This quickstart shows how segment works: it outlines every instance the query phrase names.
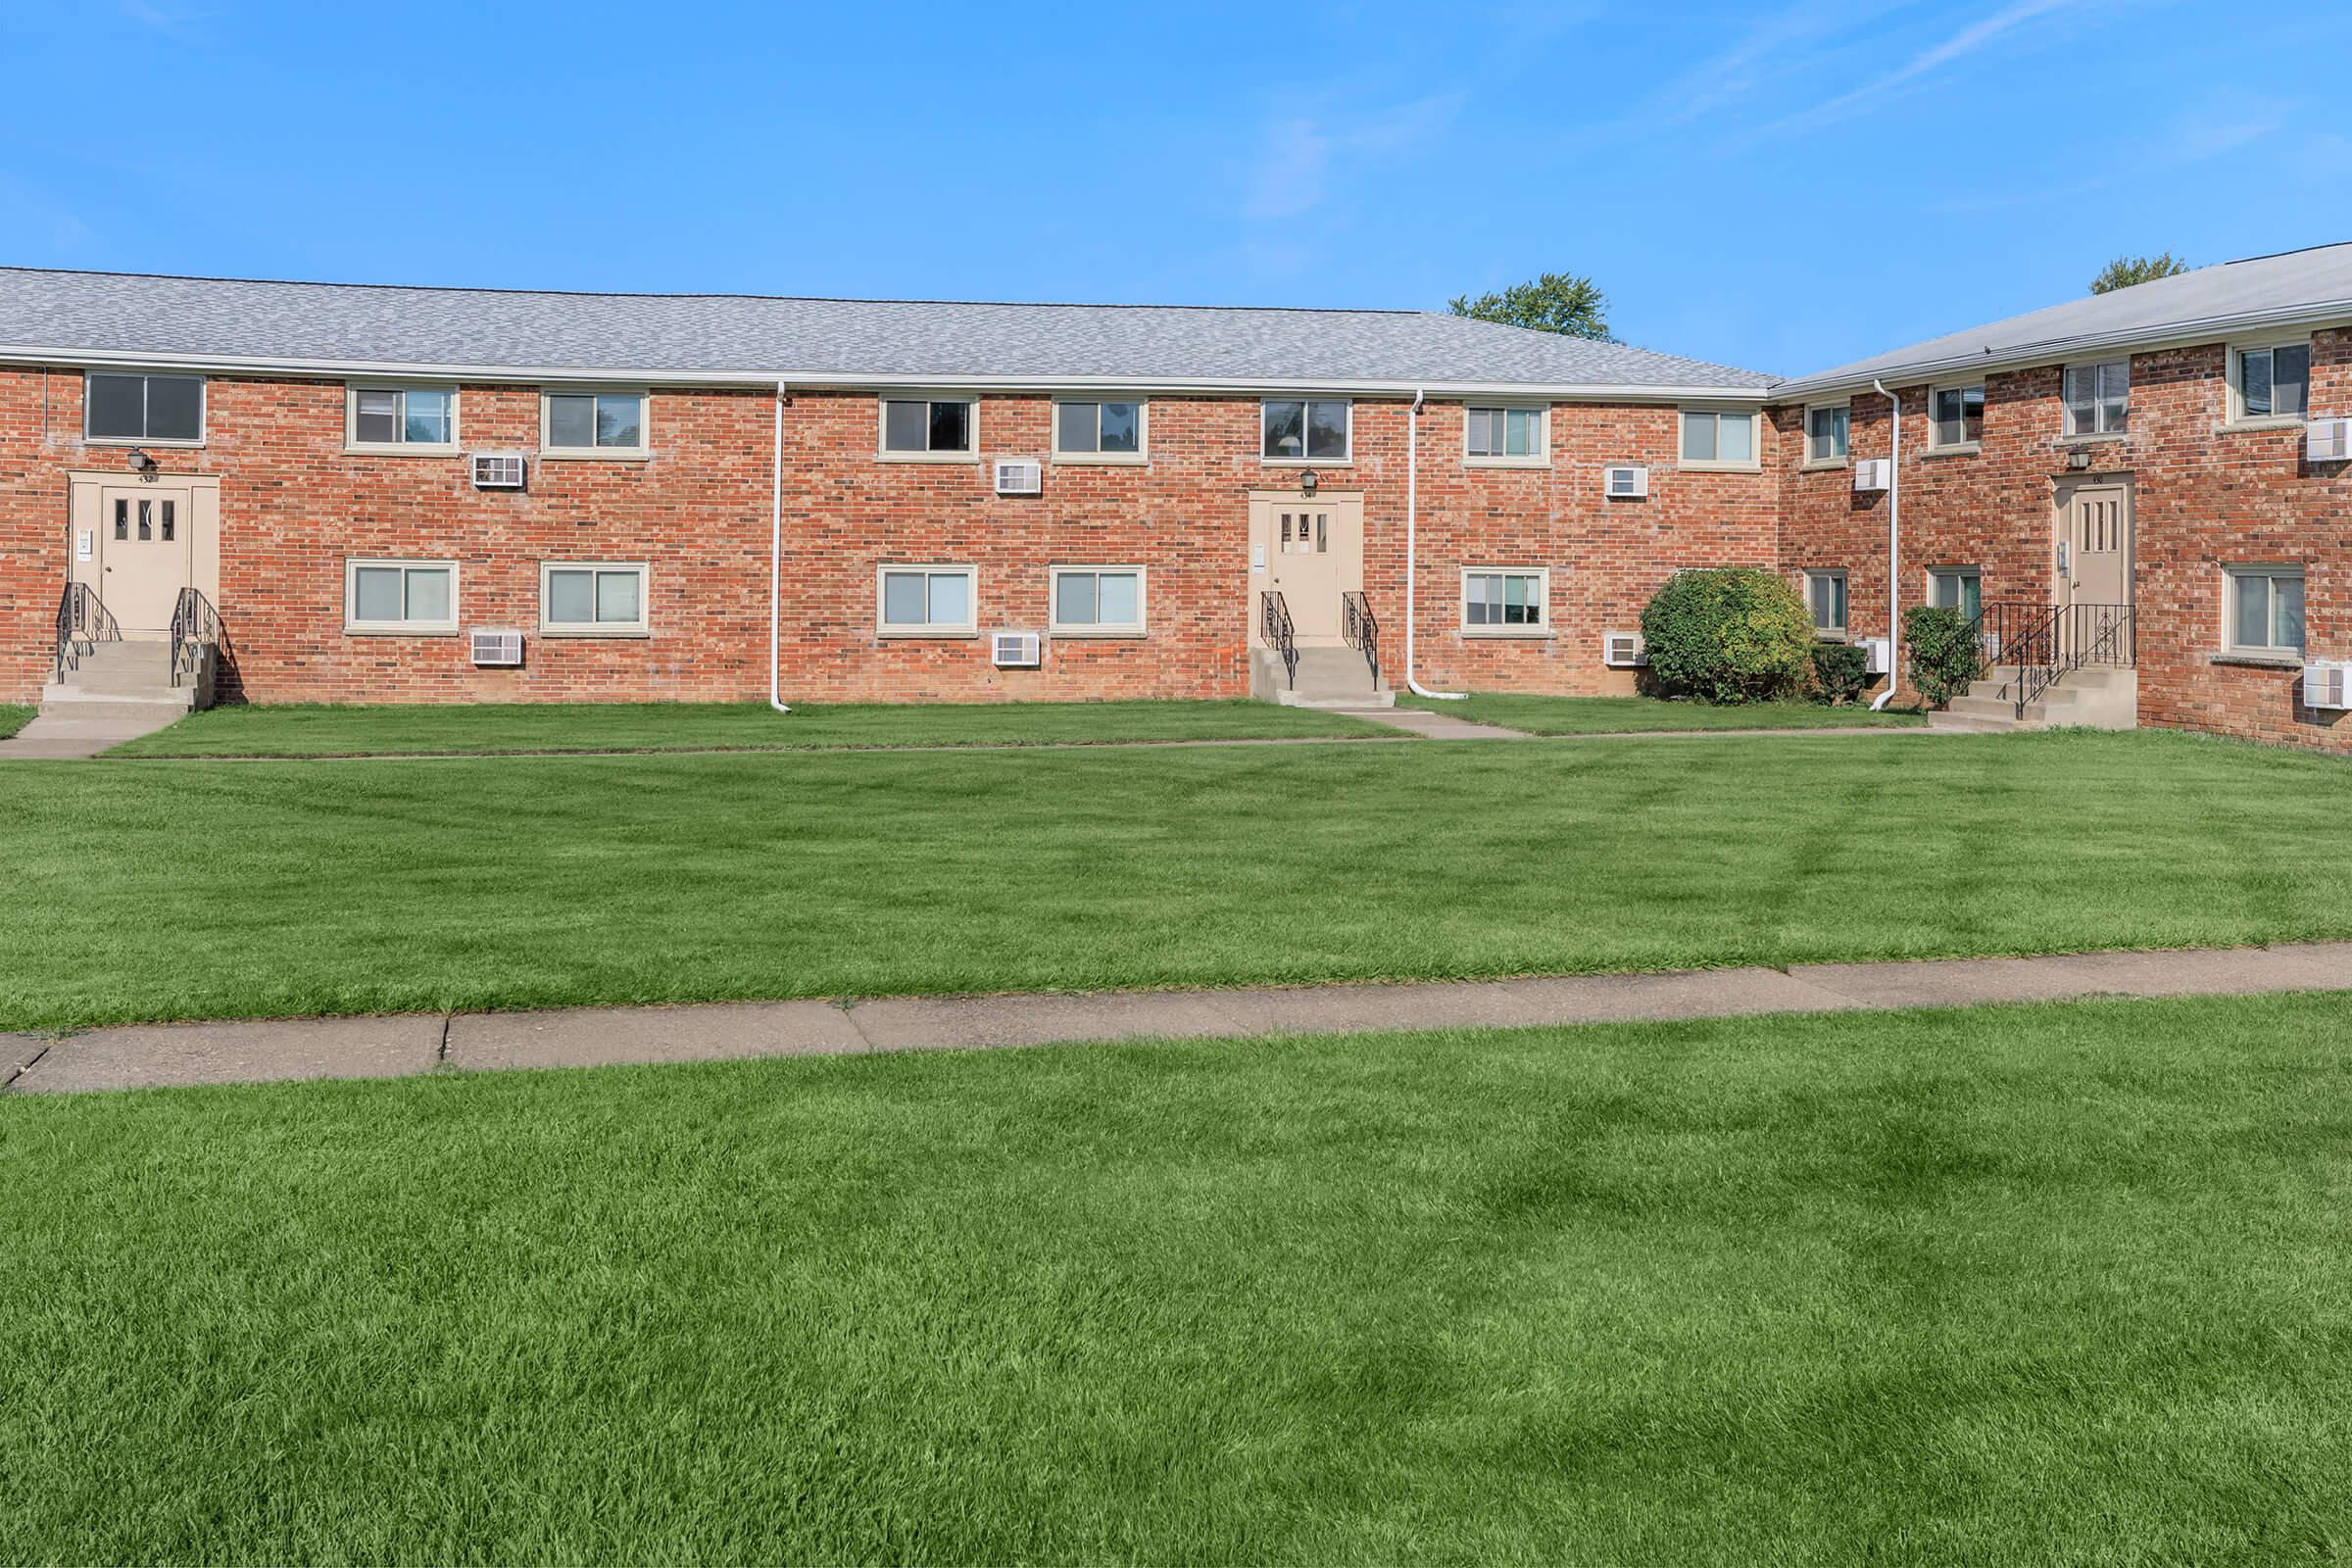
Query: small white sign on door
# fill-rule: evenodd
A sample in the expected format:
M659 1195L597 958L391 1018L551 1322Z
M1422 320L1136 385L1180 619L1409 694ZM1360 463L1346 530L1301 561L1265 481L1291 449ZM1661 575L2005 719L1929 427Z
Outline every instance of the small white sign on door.
M87 562L93 560L94 542L94 534L91 529L76 530L76 560Z

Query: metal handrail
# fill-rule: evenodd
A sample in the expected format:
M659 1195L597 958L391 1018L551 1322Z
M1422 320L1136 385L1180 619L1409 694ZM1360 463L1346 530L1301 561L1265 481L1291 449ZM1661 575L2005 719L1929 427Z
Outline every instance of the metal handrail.
M202 593L191 586L179 590L169 636L172 653L172 685L176 688L201 669L207 650L216 648L220 640L220 619L214 607Z
M1363 591L1348 591L1343 594L1343 627L1346 641L1365 656L1375 690L1379 688L1378 622L1370 609L1367 597Z
M2029 707L2067 674L2091 664L2130 667L2136 661L2133 608L2129 605L2078 603L2058 606L1992 604L1983 606L1974 624L1989 664L2015 664L2019 670L2011 705L2022 721Z
M1282 593L1278 590L1265 590L1261 596L1261 627L1264 641L1283 661L1288 685L1295 690L1298 656L1295 638L1295 627Z
M121 640L120 626L88 583L72 580L64 588L56 617L56 636L53 665L56 679L62 683L68 671L77 668L81 657L101 642Z

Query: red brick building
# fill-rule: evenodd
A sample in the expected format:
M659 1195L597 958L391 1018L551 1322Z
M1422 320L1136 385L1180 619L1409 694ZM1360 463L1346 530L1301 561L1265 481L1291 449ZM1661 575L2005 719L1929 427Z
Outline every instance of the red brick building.
M766 698L796 701L1236 696L1289 686L1278 644L1391 685L1583 693L1632 689L1636 672L1605 647L1675 568L1731 563L1786 569L1805 588L1825 636L1886 636L1891 513L1896 599L1985 605L1988 633L2075 605L2118 607L2085 622L2136 675L2140 719L2312 745L2352 745L2335 712L2300 701L2304 655L2345 654L2347 473L2312 421L2352 404L2352 245L2220 267L1980 329L1798 381L1422 313L1221 310L529 294L0 270L0 701L36 701L60 675L60 630L133 640L218 624L220 693L261 702ZM1901 455L1883 475L1895 436L1882 383L1900 399Z

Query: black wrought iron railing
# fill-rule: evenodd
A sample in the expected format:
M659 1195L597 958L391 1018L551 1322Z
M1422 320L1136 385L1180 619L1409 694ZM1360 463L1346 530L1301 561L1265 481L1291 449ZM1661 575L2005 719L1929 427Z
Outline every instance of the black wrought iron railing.
M216 610L201 592L190 586L179 590L169 637L172 653L172 684L175 688L198 675L206 660L217 648L220 641L220 620Z
M1294 624L1282 593L1278 590L1266 590L1261 595L1261 634L1267 647L1281 659L1285 670L1286 684L1295 689L1298 657Z
M2130 667L2135 663L2135 628L2132 605L2082 603L2055 606L1996 602L1983 606L1976 622L1984 661L1988 667L2016 666L2017 674L2004 691L2021 720L2027 709L2068 673L2089 666Z
M78 667L80 658L92 651L98 642L121 641L120 626L88 584L76 581L66 584L56 616L54 662L55 678L62 683L67 673Z
M1376 691L1379 687L1380 675L1378 644L1379 626L1363 591L1348 591L1343 594L1343 628L1346 641L1365 657Z

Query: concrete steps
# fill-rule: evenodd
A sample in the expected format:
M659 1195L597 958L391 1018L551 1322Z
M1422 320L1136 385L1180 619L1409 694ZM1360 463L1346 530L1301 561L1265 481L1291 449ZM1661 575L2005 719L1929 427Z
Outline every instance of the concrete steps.
M1335 646L1299 646L1296 678L1287 681L1278 656L1271 649L1251 649L1251 695L1280 705L1327 710L1341 710L1394 707L1394 690L1377 684L1362 653L1343 644Z
M211 675L209 661L185 685L172 685L172 648L162 639L128 638L87 645L59 679L44 683L37 716L13 738L0 742L0 758L84 758L177 721L209 700Z
M2136 670L2107 666L2089 666L2069 672L2027 704L2021 716L2016 701L2023 675L2017 665L1996 667L1949 704L1947 710L1930 714L1929 727L1937 730L1990 732L2075 727L2125 730L2136 728Z

